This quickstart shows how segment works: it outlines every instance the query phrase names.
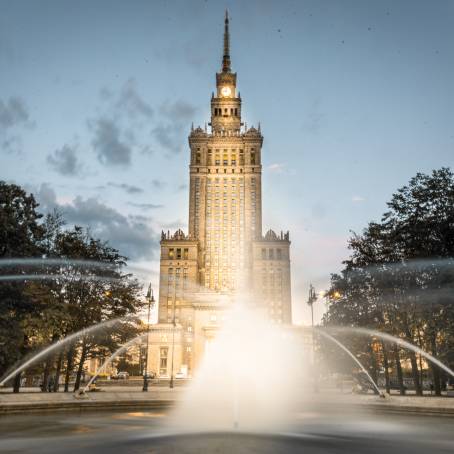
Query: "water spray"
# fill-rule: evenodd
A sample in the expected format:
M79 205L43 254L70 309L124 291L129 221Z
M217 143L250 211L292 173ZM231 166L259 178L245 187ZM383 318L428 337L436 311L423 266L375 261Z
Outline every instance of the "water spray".
M47 347L33 356L24 363L5 376L0 382L0 387L4 386L4 384L19 373L26 369L32 364L57 349L75 340L81 336L95 332L100 329L112 326L116 324L130 319L132 317L123 317L102 322L83 329L70 335Z
M319 329L314 328L315 331L327 339L334 343L349 355L355 362L365 374L370 382L373 386L377 393L380 398L385 398L385 395L380 390L378 386L372 378L366 369L362 364L350 350L343 344L335 338L329 334Z
M99 374L103 372L110 363L120 354L132 345L140 340L144 337L148 335L148 333L144 333L137 336L123 345L114 352L96 371L87 384L80 393L84 395L91 385L99 375ZM144 372L147 373L147 371Z

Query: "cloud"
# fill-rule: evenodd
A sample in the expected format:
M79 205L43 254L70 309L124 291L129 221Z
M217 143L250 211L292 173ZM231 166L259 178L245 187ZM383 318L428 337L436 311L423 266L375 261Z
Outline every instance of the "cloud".
M188 185L185 183L181 184L177 187L177 190L178 192L183 191L188 189Z
M22 98L16 96L12 96L4 100L0 99L0 127L1 149L8 153L20 153L22 150L22 141L21 137L17 132L22 128L31 128L35 125L30 119L29 112L25 103Z
M164 188L166 186L166 182L162 181L158 179L153 179L151 183L154 188L159 190Z
M20 136L16 135L9 135L3 140L1 144L1 148L8 153L15 154L19 154L22 150L22 140Z
M100 98L104 101L108 101L112 99L114 97L114 93L110 89L106 87L102 87L100 90L99 94Z
M147 259L152 259L159 248L159 238L148 223L148 218L141 216L127 216L101 202L94 197L85 199L77 195L70 203L59 203L55 191L47 184L43 184L35 194L40 206L41 211L48 212L55 208L59 210L69 225L78 225L90 228L93 235L103 240L107 240L109 244L118 249L121 253L134 260Z
M161 114L173 121L190 121L194 116L197 110L197 108L191 104L182 100L178 100L174 102L167 101L161 105L159 110Z
M29 114L24 102L21 98L14 96L5 101L0 100L0 128L6 129L14 126L21 125L27 125L29 122Z
M286 164L282 163L272 163L266 168L272 173L283 173L286 167Z
M177 37L162 42L159 48L154 49L154 56L168 64L178 62L180 65L183 61L198 72L204 72L203 68L208 69L212 62L211 55L218 50L219 43L212 40L207 40L203 27L190 36L185 36L183 40ZM191 3L191 9L196 8L195 3Z
M352 202L356 203L360 203L365 201L366 200L365 198L361 196L356 195L354 196L353 196L351 200L352 200Z
M93 133L92 145L100 162L107 165L128 167L131 163L133 152L136 150L143 154L152 154L152 149L143 132L144 125L149 123L150 119L154 116L154 111L150 104L138 93L136 81L131 77L124 84L118 93L104 86L100 91L100 97L103 102L102 113L98 118L89 120L88 124Z
M152 129L152 133L159 144L163 148L171 152L176 154L181 152L183 143L182 138L179 136L182 131L179 126L170 124L164 125L162 124Z
M156 109L151 106L138 91L136 81L131 77L124 84L117 93L104 86L100 91L100 97L103 101L102 108L103 112L98 119L89 121L94 137L92 143L99 160L104 164L130 166L133 152L138 152L142 154L151 154L157 146L173 154L180 153L186 138L185 130L189 130L189 124L197 110L193 105L183 100L169 101L164 102ZM150 145L150 133L152 140Z
M79 161L76 153L77 149L76 148L65 144L61 149L55 150L53 154L49 154L46 159L48 164L57 172L65 176L77 176L81 174L82 170L82 166Z
M94 131L94 137L92 141L93 146L99 161L103 164L114 166L129 166L131 163L131 156L132 152L131 147L124 139L120 137L121 134L118 125L112 120L105 118L99 118L91 125Z
M160 146L173 154L181 152L186 136L183 131L189 127L189 123L193 119L197 109L196 107L182 100L178 100L174 102L167 101L159 107L159 112L161 116L161 120L152 130L152 134Z
M149 119L153 117L154 112L152 108L138 93L136 85L136 82L132 77L126 81L121 90L115 105L115 109L127 114L132 118L140 117L141 116Z
M128 205L138 208L146 210L149 210L162 208L165 206L160 204L143 203L139 203L129 202Z
M143 189L137 186L131 185L124 183L119 184L121 183L108 182L108 186L115 187L124 190L126 193L131 194L135 194L142 193Z

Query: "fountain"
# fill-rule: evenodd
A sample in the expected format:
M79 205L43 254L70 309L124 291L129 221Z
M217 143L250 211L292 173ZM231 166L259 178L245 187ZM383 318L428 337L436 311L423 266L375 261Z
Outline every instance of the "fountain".
M216 337L207 342L205 355L190 385L152 434L145 431L135 435L129 433L126 437L112 433L107 439L96 435L91 441L93 449L102 449L111 452L148 452L151 446L157 453L184 452L293 452L345 452L365 453L370 451L372 438L375 449L384 450L385 445L381 439L374 439L374 418L369 414L364 421L357 411L340 400L338 395L321 393L314 396L312 384L313 375L312 340L309 330L271 323L264 312L244 298L234 303L225 313L225 318L220 320ZM326 339L348 355L368 378L376 391L382 394L366 369L350 350L331 334L337 332L345 332L376 336L411 349L439 365L439 361L407 342L384 333L362 328L335 327L331 329L315 328L313 332ZM145 333L130 339L103 362L83 391L87 390L99 374L123 352L145 337ZM83 334L83 330L40 352L6 377L3 382L44 355ZM412 452L419 452L414 443L406 441ZM81 452L87 447L77 447L68 452ZM60 452L51 448L46 445L46 452ZM113 320L101 325L113 324L121 320ZM89 328L89 330L100 329L100 324ZM404 426L398 426L400 431L406 430ZM442 364L444 371L451 370ZM324 415L321 423L318 415Z
M343 327L337 326L335 327L330 327L329 329L334 332L341 332L356 333L365 335L374 336L382 339L391 343L395 343L420 355L430 362L434 364L446 372L452 377L454 378L454 371L447 366L439 360L428 353L422 349L401 338L376 330L366 328L356 327Z
M372 378L369 373L362 364L356 357L345 345L335 338L326 332L320 329L316 329L314 328L316 332L327 339L332 342L348 354L353 360L360 368L367 377L370 382L380 397L384 397L384 394L380 390L375 382Z
M102 446L112 452L125 452L137 446L139 450L147 450L151 446L161 453L177 451L194 452L217 450L221 452L248 452L244 447L265 452L317 452L322 445L330 452L339 448L339 441L331 445L325 436L319 437L310 433L315 415L328 413L332 419L330 438L341 421L348 426L349 421L358 420L357 412L337 394L322 392L318 394L313 393L314 365L312 337L308 329L271 323L263 309L244 297L234 301L226 301L228 308L216 327L217 335L206 342L204 359L196 371L192 382L169 412L167 418L154 433L113 441L100 438L94 440L96 447ZM380 397L384 396L365 367L351 351L333 335L337 332L374 336L412 350L454 377L454 372L431 355L405 340L374 330L358 327L331 327L327 328L313 328L313 332L329 341L346 354L360 368ZM104 329L111 329L128 318L105 321L74 333L37 353L10 372L0 382L0 386L31 365L82 336ZM85 393L100 374L123 352L147 336L144 332L128 341L107 358L80 393ZM368 452L368 444L355 451L356 438L347 443L352 452ZM36 274L4 276L13 279L41 278ZM43 261L35 261L33 265L41 265ZM4 262L1 266L13 266Z
M116 357L125 351L131 346L135 344L148 335L148 333L144 333L146 334L141 334L137 336L123 345L119 348L108 358L104 362L96 371L94 375L90 379L86 386L79 392L83 394L86 392L101 373L104 372L108 365L111 364Z
M129 319L129 317L124 317L122 318L114 319L99 323L71 334L36 353L27 360L14 368L15 369L8 373L0 380L0 387L6 385L4 384L18 374L26 369L33 364L40 360L41 360L51 353L69 344L82 336L95 333L103 329L112 327Z

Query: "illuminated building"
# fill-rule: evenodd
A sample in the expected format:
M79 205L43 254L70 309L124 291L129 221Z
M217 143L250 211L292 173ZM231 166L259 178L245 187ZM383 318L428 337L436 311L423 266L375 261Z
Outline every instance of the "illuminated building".
M262 136L260 126L247 128L241 117L242 100L237 88L237 75L231 71L229 25L229 19L226 12L221 72L216 74L216 91L211 98L211 121L207 127L192 128L189 136L190 158L189 230L187 234L182 231L162 233L161 248L158 322L153 328L150 355L150 370L162 376L171 376L171 370L190 374L197 365L210 339L215 335L221 321L229 295L233 301L235 295L245 295L257 305L266 310L271 320L277 323L291 323L291 308L289 242L289 232L277 234L271 230L262 235Z

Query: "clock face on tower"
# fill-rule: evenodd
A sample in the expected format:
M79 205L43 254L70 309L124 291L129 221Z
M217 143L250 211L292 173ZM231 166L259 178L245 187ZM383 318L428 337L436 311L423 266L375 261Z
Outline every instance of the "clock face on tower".
M221 92L222 96L227 97L231 95L231 88L227 86L225 86L221 88Z

